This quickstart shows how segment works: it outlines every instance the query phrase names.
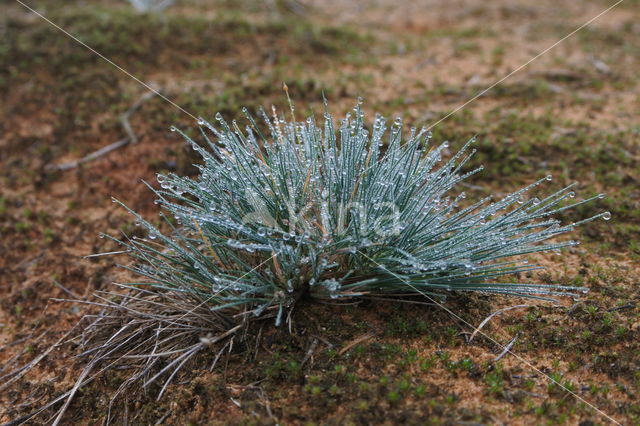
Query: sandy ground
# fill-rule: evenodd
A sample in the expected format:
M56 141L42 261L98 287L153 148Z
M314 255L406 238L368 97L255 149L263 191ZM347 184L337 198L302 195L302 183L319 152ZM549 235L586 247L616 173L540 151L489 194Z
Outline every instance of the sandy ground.
M555 307L520 300L473 297L449 301L448 307L474 326L498 308L524 303L537 305L513 310L492 320L485 330L503 344L518 336L513 354L493 362L500 349L485 338L466 343L470 327L438 308L377 302L356 307L308 306L299 316L294 334L268 327L257 355L242 346L228 356L225 369L206 372L207 356L185 369L159 403L151 389L117 401L113 414L116 423L219 424L606 424L609 417L623 424L640 424L640 363L638 293L640 242L639 137L640 4L627 0L434 128L434 136L459 145L476 133L481 141L477 158L488 170L464 189L474 195L502 193L551 173L554 189L579 179L579 197L606 191L608 199L565 216L570 221L609 209L614 219L585 225L574 233L584 244L561 255L552 254L531 258L549 269L520 279L590 287L586 297ZM533 2L497 0L488 4L471 1L327 1L302 7L302 16L291 13L292 2L212 2L184 0L158 16L137 16L125 2L33 2L40 11L194 114L238 116L241 106L286 106L280 83L286 80L299 111L319 110L324 89L336 114L347 111L361 95L367 114L400 115L415 125L431 125L613 4L602 1ZM157 97L146 100L131 116L131 125L139 140L79 167L57 172L54 166L78 159L126 136L119 119L146 91L140 85L50 27L11 0L0 7L0 329L0 383L14 381L0 396L0 418L6 422L28 413L71 387L85 362L75 359L77 341L65 342L47 351L90 310L84 305L56 299L91 300L92 294L128 277L113 258L82 259L83 255L112 249L97 233L134 232L131 218L109 201L113 195L150 218L158 217L152 195L141 182L164 170L193 175L196 158L168 126L194 127L191 118ZM113 371L86 387L72 402L63 423L92 424L105 421L109 398L125 374ZM35 359L37 366L20 378L12 372ZM549 384L550 375L575 394ZM43 422L56 412L53 408L35 422ZM303 363L312 346L312 357Z

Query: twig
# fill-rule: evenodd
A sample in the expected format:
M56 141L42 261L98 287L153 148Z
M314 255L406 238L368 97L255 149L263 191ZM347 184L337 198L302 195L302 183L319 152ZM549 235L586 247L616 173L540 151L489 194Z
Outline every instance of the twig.
M335 345L331 343L331 342L324 338L320 336L314 335L311 336L317 339L326 345L330 348L333 348Z
M34 417L38 415L54 405L68 397L72 391L70 390L55 398L47 403L47 404L28 414L15 419L3 424L2 426L14 426L21 425L25 423ZM104 372L104 370L101 370L90 377L85 379L82 383L82 385L86 385L95 379L100 374ZM49 421L44 423L50 423L52 419Z
M612 312L622 310L635 308L637 304L633 303L629 303L627 304L611 308L606 311L608 312Z
M75 168L84 163L89 162L109 153L121 147L126 145L130 142L130 138L125 138L118 141L108 145L98 150L91 153L84 157L79 160L60 164L56 165L52 165L51 169L62 171L69 170Z
M0 392L5 390L12 384L18 380L39 363L43 359L46 357L66 339L76 327L73 327L66 333L53 345L26 365L15 371L3 376L4 379L10 376L13 376L0 386Z
M133 130L129 120L132 114L138 110L144 102L155 96L155 92L147 92L138 99L126 112L121 115L120 120L127 137L117 141L89 154L79 160L50 166L49 168L54 170L65 171L75 168L82 164L92 161L122 147L130 143L135 144L139 141Z
M0 372L2 372L10 367L17 362L18 359L27 352L27 346L23 350L18 352L0 366ZM0 353L6 349L25 342L29 340L34 335L31 333L25 337L12 342L0 347ZM50 331L46 330L32 341L32 346L40 342L43 337ZM22 370L20 368L19 370L15 370L0 377L0 383L4 379L16 374Z
M266 395L263 388L262 387L258 387L259 393L259 402L263 404L266 410L268 415L275 423L276 424L278 423L276 418L273 414L270 404L269 400Z
M10 343L8 343L2 346L0 346L0 352L1 352L10 347L12 347L21 343L22 343L27 340L31 337L33 333L31 333L25 337L18 339ZM1 371L1 367L0 369Z
M504 348L502 352L494 359L494 362L497 362L509 352L517 340L518 339L518 335L516 335Z
M318 339L314 338L304 358L301 363L301 366L305 366L304 365L312 356L316 348L318 343Z
M480 324L473 332L469 338L467 343L470 343L478 332L494 317L505 312L513 309L526 307L530 307L532 305L525 304L521 304L523 305L517 305L501 309L493 313L483 320Z
M437 306L438 305L434 303L403 299L389 298L370 296L364 296L361 298L370 300L387 301L392 301L395 303L418 304L421 305L433 306Z
M66 293L72 297L78 299L82 299L84 298L80 296L71 290L62 285L62 284L55 279L52 280L55 286L61 289Z
M357 345L363 342L376 336L376 332L371 332L357 338L353 340L338 352L338 355L342 355L347 352L352 348Z
M582 303L581 301L575 303L566 310L566 314L570 316L573 314Z
M172 413L172 409L169 409L155 424L156 426L162 424L171 414Z
M263 328L264 326L264 322L263 322L260 327L257 335L255 344L254 353L254 358L253 356L254 362L257 358L259 349L259 344L261 340Z
M133 130L129 121L130 116L139 109L143 103L155 96L155 92L146 92L120 117L120 121L132 144L138 144L138 139Z

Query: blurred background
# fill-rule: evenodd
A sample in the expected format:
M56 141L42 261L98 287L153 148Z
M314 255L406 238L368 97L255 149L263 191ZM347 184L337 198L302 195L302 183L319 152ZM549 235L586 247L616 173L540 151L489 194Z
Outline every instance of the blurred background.
M240 118L242 107L288 108L282 85L286 81L299 118L313 113L321 117L323 92L335 117L350 110L361 95L369 121L376 111L390 118L402 115L407 126L429 126L614 3L602 0L541 1L508 0L338 1L281 0L63 1L28 0L24 2L192 114L214 121L216 111L228 119ZM84 297L118 278L112 259L81 260L80 256L106 250L97 233L135 232L131 219L109 201L112 195L151 218L158 218L152 194L139 180L154 182L155 172L195 173L196 155L169 126L174 125L196 135L194 119L146 88L13 0L0 3L0 359L5 361L15 354L4 346L49 328L51 335L31 346L34 353L81 316L78 306L48 305L49 297ZM555 176L550 191L579 180L578 198L604 192L608 196L564 216L571 221L610 209L614 219L589 223L575 233L584 243L570 253L545 260L552 267L536 280L591 286L582 322L561 316L562 331L530 325L530 338L518 348L529 356L547 359L528 344L580 365L591 362L590 381L605 383L616 395L595 391L588 395L615 414L638 420L638 360L638 309L606 310L637 301L640 247L640 86L640 2L627 0L434 128L435 141L449 140L454 149L478 134L478 152L472 166L484 164L484 172L471 178L465 190L475 196L504 193L549 174ZM463 408L482 421L500 418L500 410L519 410L552 422L594 416L588 410L572 412L555 400L538 414L541 400L525 397L533 408L486 390L488 379L480 378L470 404L446 404L446 394L464 391L455 387L456 376L442 388L443 419L464 419ZM345 412L358 412L359 397L343 397L344 413L312 410L305 419L346 421ZM67 377L54 362L29 382L38 390L52 377ZM391 419L418 408L387 400L385 389L381 397ZM601 337L581 337L579 348L557 343L561 336L579 336L596 328ZM270 397L280 417L293 397L284 395ZM579 386L592 386L565 362L563 371ZM399 366L389 380L400 383L403 370ZM323 395L331 385L317 384Z

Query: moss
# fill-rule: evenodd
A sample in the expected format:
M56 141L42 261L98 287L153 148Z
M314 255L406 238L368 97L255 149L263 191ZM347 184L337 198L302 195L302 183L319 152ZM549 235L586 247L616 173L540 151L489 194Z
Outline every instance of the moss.
M117 9L83 8L63 9L50 13L50 19L114 62L124 65L130 72L137 73L170 63L181 68L193 67L193 60L200 60L203 55L215 56L229 52L237 46L259 37L271 38L266 43L274 43L271 47L289 46L296 55L334 55L348 52L352 55L371 41L370 36L360 35L345 27L323 27L304 20L297 19L251 23L241 18L222 18L213 19L197 16L172 15L166 18L152 14L138 14L128 9ZM0 64L7 64L2 69L15 74L39 67L46 62L49 71L76 78L59 78L61 84L77 84L80 77L90 78L86 65L101 63L102 60L50 26L36 25L10 16L6 23L8 38L0 51ZM49 40L56 40L55 45Z
M31 224L30 224L26 222L16 222L14 226L15 231L20 233L24 233L28 232L31 228Z
M607 197L562 217L569 222L611 209L613 220L589 223L578 230L589 254L570 253L569 271L556 270L542 280L591 287L591 294L569 313L560 308L534 308L501 323L500 329L522 332L517 349L545 367L564 372L560 383L582 391L601 408L638 423L640 407L632 398L620 402L618 396L639 391L640 375L637 371L637 307L611 311L637 300L636 273L617 264L634 264L639 254L640 208L638 201L638 129L607 120L584 123L560 119L567 108L585 109L599 117L609 93L628 90L636 82L628 76L638 52L631 26L600 27L567 41L584 53L595 52L613 71L605 76L557 58L553 65L569 69L573 75L543 76L501 85L478 101L479 108L468 107L434 129L434 139L460 143L479 131L478 154L472 165L488 166L477 178L500 192L551 172L555 178L549 189L580 180L579 197L607 191ZM207 361L173 382L181 390L157 402L142 398L131 402L129 412L137 423L152 424L171 410L169 422L203 424L211 419L196 412L231 406L230 396L241 403L244 416L231 421L250 424L270 424L274 421L259 401L268 400L272 414L283 423L338 424L406 423L450 424L462 422L493 423L508 411L541 416L533 423L551 424L596 418L590 408L576 403L560 388L518 371L502 371L481 363L476 355L492 349L479 339L474 347L464 344L457 327L436 309L384 308L364 304L350 309L316 311L320 326L296 318L293 333L281 331L263 338L259 345L236 343L225 367L206 377ZM169 72L183 80L208 79L221 84L169 93L172 99L197 114L209 116L216 110L235 117L242 106L284 105L280 83L284 79L298 104L318 102L324 89L332 100L367 92L381 77L365 68L390 54L424 50L436 39L449 38L462 56L480 39L496 36L481 26L449 26L406 37L389 37L391 45L370 49L372 39L341 27L328 27L299 19L254 24L243 13L224 11L212 20L197 16L140 16L125 8L105 10L90 0L82 10L47 4L50 16L124 66L143 76ZM4 42L0 48L0 92L20 88L26 106L44 104L55 114L52 140L17 139L10 153L30 149L45 163L65 152L79 157L96 148L83 142L96 139L97 134L118 138L121 132L117 117L140 96L115 70L47 26L7 14ZM87 207L86 200L68 201L61 228L56 217L41 217L37 208L25 214L19 200L0 196L0 232L9 236L1 246L7 256L34 257L22 249L28 236L33 249L43 250L42 240L54 243L60 230L91 234L91 227L73 211ZM380 112L408 110L414 116L437 105L460 104L481 87L423 83L398 87L403 94L392 100L371 98ZM134 116L134 127L151 140L166 133L168 123L186 123L159 99L152 99ZM41 283L26 279L19 267L8 279L34 286L31 291L15 285L1 301L3 308L26 323ZM105 418L104 390L119 380L105 380L84 389L72 409L98 422ZM191 152L174 143L171 153L153 153L148 160L150 171L193 170ZM450 393L449 383L482 386L492 403L474 407ZM465 312L465 320L477 325L495 307L489 302L463 305L451 298L453 312ZM483 57L495 67L505 64L512 48L509 43L485 48ZM339 356L340 349L372 328L382 332ZM73 263L65 263L62 278L85 279ZM304 362L312 336L321 337L311 357ZM337 70L337 77L316 74L328 65ZM605 266L594 265L591 256L613 259ZM572 30L564 24L551 28L562 36ZM21 182L31 185L38 176L21 174ZM232 395L226 384L238 385L243 391ZM93 130L96 112L106 119ZM599 372L599 380L575 380ZM52 86L39 83L53 77L60 83ZM539 399L518 390L544 395L545 404ZM33 80L31 90L21 84L28 77ZM15 116L32 112L20 105ZM202 377L203 384L193 384L192 376ZM91 166L74 176L87 177ZM13 232L25 232L19 239L10 238ZM398 70L389 66L382 78ZM481 114L484 105L498 107ZM245 368L255 357L256 369ZM268 73L260 66L269 60ZM552 357L568 363L550 363ZM12 189L13 180L1 183Z

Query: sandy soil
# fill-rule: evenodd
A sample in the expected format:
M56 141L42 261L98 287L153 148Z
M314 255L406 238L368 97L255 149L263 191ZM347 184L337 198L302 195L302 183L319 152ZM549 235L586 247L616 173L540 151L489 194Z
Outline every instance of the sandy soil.
M609 209L615 219L586 225L575 232L583 244L564 253L531 258L549 269L520 279L590 287L585 298L556 307L526 301L478 296L449 300L448 307L474 326L496 309L522 303L535 305L496 316L484 330L504 345L517 335L514 354L493 362L500 349L486 338L465 342L472 328L437 307L370 302L356 307L310 305L296 316L294 333L267 326L257 354L241 346L228 356L224 368L206 371L209 354L186 368L158 403L153 389L118 400L112 414L115 423L220 424L606 424L608 416L623 424L640 424L640 312L637 307L640 272L640 139L638 70L640 63L639 2L628 0L435 127L434 136L460 144L476 133L482 141L477 159L489 169L465 190L476 195L505 192L552 172L554 189L578 179L581 197L605 191L609 198L565 216L568 221ZM241 106L287 105L280 86L286 80L299 111L319 110L324 89L336 114L349 110L359 94L366 99L365 112L401 115L416 125L431 125L611 5L610 1L552 1L414 1L401 5L385 0L350 2L332 0L306 5L302 16L292 14L287 2L182 1L159 16L139 16L124 2L89 1L68 3L34 1L38 9L194 114L238 116ZM78 159L126 136L119 119L146 91L140 85L50 27L16 3L6 2L0 6L0 357L0 383L13 381L0 395L0 420L10 421L28 413L70 388L85 364L76 358L78 342L66 339L49 351L91 308L59 299L91 300L92 294L128 277L111 258L82 259L84 255L113 249L97 233L135 232L131 218L109 200L114 196L149 218L158 218L152 194L141 182L164 170L193 175L196 157L168 126L194 127L189 117L156 96L143 103L129 120L139 140L81 166L59 172L54 166ZM113 372L87 386L74 399L62 423L91 424L105 421L110 397L125 373ZM38 364L20 378L13 372L35 359ZM549 383L548 374L573 391L573 395ZM58 405L34 421L39 424L55 414Z

